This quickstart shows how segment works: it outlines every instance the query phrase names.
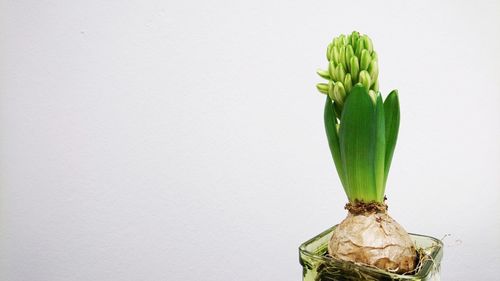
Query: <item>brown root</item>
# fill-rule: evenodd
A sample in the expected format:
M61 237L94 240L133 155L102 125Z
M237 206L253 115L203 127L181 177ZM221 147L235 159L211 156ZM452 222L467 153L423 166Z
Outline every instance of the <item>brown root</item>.
M350 214L357 215L366 215L374 213L386 213L388 208L388 207L385 203L373 202L366 203L361 201L356 200L352 203L350 202L345 205L345 209L349 211Z
M372 266L392 272L399 273L406 273L414 271L417 264L417 253L413 242L407 232L393 219L386 212L386 207L381 210L379 205L375 208L365 206L361 208L364 210L363 214L354 214L350 212L345 220L338 225L331 238L328 247L329 256L343 260Z
M409 272L409 274L412 274L418 272L424 265L427 261L431 262L434 269L435 271L435 269L440 266L435 262L433 258L428 252L432 252L434 248L439 247L435 244L429 247L425 248L417 248L417 258L418 262L413 272Z

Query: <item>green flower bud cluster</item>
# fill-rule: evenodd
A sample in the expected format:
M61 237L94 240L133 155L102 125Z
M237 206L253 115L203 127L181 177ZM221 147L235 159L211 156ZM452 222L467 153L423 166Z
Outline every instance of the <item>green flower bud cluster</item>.
M328 94L330 98L334 101L340 111L341 111L347 97L351 91L354 85L360 83L368 90L371 97L375 99L378 88L378 59L371 40L367 35L362 35L355 31L348 35L341 35L333 39L327 48L328 70L324 70L318 69L317 74L328 81L327 83L321 83L317 84L317 88L321 93Z

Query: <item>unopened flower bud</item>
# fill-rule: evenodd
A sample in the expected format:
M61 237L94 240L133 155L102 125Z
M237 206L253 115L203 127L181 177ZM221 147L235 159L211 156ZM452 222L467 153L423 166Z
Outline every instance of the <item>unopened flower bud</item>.
M317 84L316 85L316 86L319 92L323 93L324 94L328 94L328 84L324 83L319 83Z
M331 79L334 79L335 65L334 61L332 60L330 61L329 62L328 71Z
M347 93L345 94L350 93L350 92L352 88L352 82L351 75L352 74L348 73L345 75L344 82L344 87L346 92Z
M334 82L330 80L328 83L328 96L331 97L329 98L333 100L335 99L334 94L334 90L335 82Z
M344 34L340 34L342 35L339 35L339 37L335 38L335 46L339 47L343 47L343 46L347 45L347 39L345 35Z
M342 64L345 68L346 64L346 47L344 46L343 45L340 49L340 64Z
M335 70L334 77L335 81L338 81L343 82L345 77L345 72L344 68L342 64L338 64Z
M369 74L368 71L364 70L362 70L359 74L359 82L368 90L370 89L371 83L371 79Z
M355 52L356 56L361 57L361 53L364 48L364 43L362 39L361 41L361 37L356 43L355 48Z
M321 77L325 79L330 79L330 75L328 71L320 69L317 69L317 74Z
M347 45L349 46L346 46L345 57L346 64L348 68L349 72L351 68L350 65L350 60L354 55L354 51L352 46L351 45Z
M378 68L378 62L374 60L372 60L368 68L368 73L369 71L370 75L372 81L376 81L378 78L379 69Z
M352 46L356 46L356 44L358 40L359 36L359 32L355 31L353 31L350 35L350 43Z
M352 56L350 62L350 71L352 78L353 82L356 81L358 81L359 65L358 59L357 56Z
M340 60L340 52L338 46L335 46L331 49L333 49L332 52L333 57L332 58L335 63L335 64L339 64Z
M371 61L371 57L369 52L367 51L369 50L362 50L361 54L361 58L360 69L363 70L367 70L369 66Z
M347 39L347 37L343 34L339 36L340 40L342 46L344 46L348 44Z
M363 35L364 46L366 50L370 53L373 51L373 45L371 40L367 35Z
M375 91L371 90L370 89L368 93L372 100L374 104L376 103L377 95L377 93Z
M339 47L341 45L340 38L341 37L338 37L334 38L333 42L335 47Z
M339 105L343 105L346 95L346 93L342 83L340 82L335 83L333 94L334 98L334 99Z

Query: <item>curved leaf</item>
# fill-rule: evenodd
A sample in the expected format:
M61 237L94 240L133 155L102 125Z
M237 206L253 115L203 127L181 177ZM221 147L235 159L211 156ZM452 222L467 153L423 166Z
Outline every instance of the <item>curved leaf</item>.
M352 198L359 199L365 201L377 201L377 192L375 182L375 164L374 166L375 154L376 124L374 116L375 112L375 106L366 89L362 85L357 85L352 90L344 106L340 123L339 136L340 151L345 177L344 179L351 194Z
M349 199L351 198L347 188L344 181L344 173L342 165L337 128L337 124L334 106L329 96L327 96L326 99L324 111L324 118L325 128L327 136L329 146L335 166L343 187L346 194Z
M375 136L374 145L375 155L374 164L375 182L377 193L377 197L379 202L383 202L384 197L385 193L385 161L386 145L385 124L384 107L382 98L379 92L376 97L375 114Z
M384 102L385 128L386 141L385 162L385 172L384 187L386 182L390 167L393 155L397 140L400 120L400 112L398 94L397 90L393 90L387 97Z

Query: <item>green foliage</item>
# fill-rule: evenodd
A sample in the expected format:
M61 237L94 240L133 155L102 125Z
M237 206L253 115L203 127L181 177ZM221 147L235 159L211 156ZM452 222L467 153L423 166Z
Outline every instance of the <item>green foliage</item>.
M385 186L390 165L397 138L399 122L399 105L396 91L392 91L384 103L380 94L376 93L375 101L363 85L358 84L353 87L350 96L346 99L339 125L335 116L334 103L327 96L324 115L325 127L329 145L338 174L349 201L360 200L366 202L383 202L385 193Z
M397 90L393 90L387 97L384 103L385 125L386 144L385 163L385 168L384 166L385 174L385 178L384 185L387 178L388 174L397 140L400 120L400 115L398 94Z
M377 55L373 49L372 41L365 35L354 32L348 36L342 35L334 39L327 47L328 70L318 70L318 74L329 82L317 84L318 91L327 95L324 114L325 128L329 145L337 172L349 201L359 200L366 202L383 202L385 194L385 186L398 135L400 116L398 94L396 90L392 91L384 101L378 90L378 70Z
M375 118L375 105L363 86L355 86L346 102L340 123L338 136L339 140L341 160L347 187L352 198L363 199L367 201L377 201L377 194L375 176L375 159L376 155L375 142L376 125Z
M337 132L337 120L335 116L335 112L334 105L332 101L327 94L324 112L324 116L325 128L330 149L336 168L342 184L347 195L350 201L350 193L346 186L344 178L345 177L341 158L339 142L339 138Z

